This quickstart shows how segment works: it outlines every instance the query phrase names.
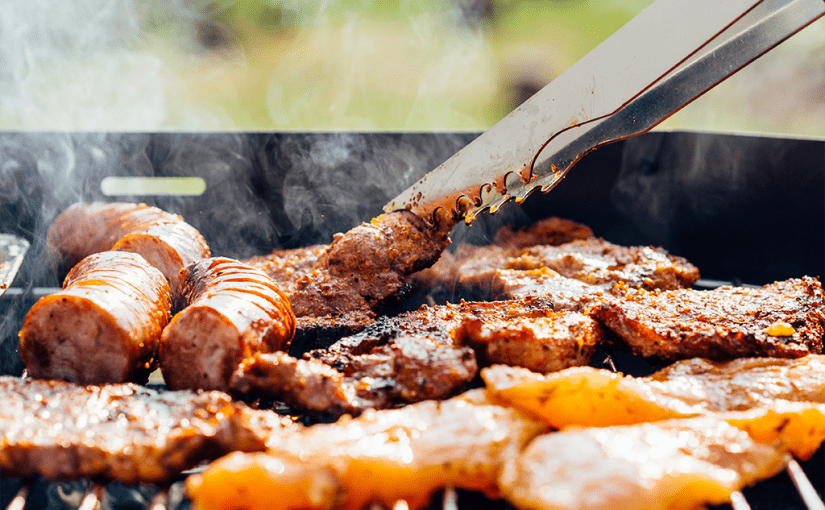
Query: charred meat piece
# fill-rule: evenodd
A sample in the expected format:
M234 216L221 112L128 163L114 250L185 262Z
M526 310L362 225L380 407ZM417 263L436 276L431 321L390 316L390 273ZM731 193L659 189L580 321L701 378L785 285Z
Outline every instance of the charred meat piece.
M319 317L342 314L348 312L373 310L398 294L405 287L407 276L434 263L449 242L447 232L431 227L412 213L404 210L378 216L369 223L364 223L343 234L337 234L330 245L275 252L265 257L256 257L246 262L263 270L278 283L287 295L297 317Z
M351 414L356 415L367 409L380 409L432 399L442 400L461 392L477 373L477 367L473 351L469 348L452 346L450 342L439 341L432 337L410 335L398 337L362 355L348 357L343 371L315 359L299 360L283 353L259 354L243 361L231 380L233 391L240 395L262 396L282 401L293 407L329 415Z
M110 250L138 253L162 272L169 282L174 296L180 284L179 272L187 265L210 255L209 247L198 231L178 216L144 204L122 203L78 203L63 211L55 220L48 234L48 242L51 250L66 267L71 267L88 255Z
M213 459L231 451L263 451L267 437L295 426L288 418L250 409L232 402L228 395L218 392L159 392L137 385L82 386L59 381L46 381L0 376L0 470L6 476L32 476L38 474L54 480L89 478L120 481L126 484L168 482L184 470L192 468L203 460Z
M424 507L438 489L448 486L483 491L494 497L498 495L497 477L505 460L516 455L529 440L545 430L545 426L517 411L486 402L482 392L473 391L443 402L426 401L400 409L368 412L355 419L310 427L270 442L270 450L264 454L233 454L214 463L203 473L187 479L187 491L197 509L264 508L335 508L359 510L375 502L388 508L403 499L412 510Z
M37 378L61 379L86 384L144 381L155 367L158 346L162 331L169 321L171 297L168 283L161 273L137 254L120 252L102 252L85 258L73 268L66 278L62 290L39 300L29 311L19 335L21 356L30 375Z
M523 367L535 372L544 373L554 372L568 367L586 365L590 362L604 335L602 328L596 321L583 314L565 311L552 313L540 318L497 318L493 319L475 318L465 318L453 333L457 344L473 347L480 365L502 364Z
M637 378L589 367L575 367L544 376L523 369L499 365L481 370L488 392L494 400L522 409L543 418L553 427L621 425L714 413L736 412L759 408L778 409L778 403L791 402L825 404L825 355L812 355L796 359L764 358L745 358L723 362L718 362L697 358L677 362L647 377Z
M287 350L295 331L295 318L286 297L274 281L259 270L229 258L211 258L202 260L186 267L182 272L183 280L180 291L182 301L186 303L186 307L178 313L164 330L159 349L159 362L166 384L172 389L206 389L229 390L229 377L241 361L255 353Z
M687 289L664 291L650 291L626 288L619 299L606 299L596 307L596 318L617 335L617 345L648 359L667 362L694 357L718 359L752 356L798 357L821 352L825 306L820 282L814 278L805 277L766 285L760 288L724 287L706 291Z
M784 448L757 443L743 431L715 417L689 419L604 428L588 428L547 434L534 439L520 455L509 458L500 478L500 485L506 499L519 509L644 509L699 508L708 504L722 504L729 501L731 493L758 481L772 477L784 468L786 454Z

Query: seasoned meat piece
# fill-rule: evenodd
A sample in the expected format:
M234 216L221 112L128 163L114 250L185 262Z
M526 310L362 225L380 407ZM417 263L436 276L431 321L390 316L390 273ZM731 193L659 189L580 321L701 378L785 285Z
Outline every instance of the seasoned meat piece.
M777 402L790 401L825 405L825 355L811 355L797 359L757 358L718 362L698 358L677 362L649 377L637 378L588 367L575 367L544 376L523 369L498 365L481 371L491 397L541 417L554 427L623 425L671 418L763 408L776 409Z
M37 378L61 379L86 384L98 384L145 380L155 367L157 351L162 331L169 321L171 300L168 282L158 270L148 264L140 255L121 252L102 252L86 258L76 265L67 276L61 291L40 299L29 311L19 335L21 356L30 375Z
M398 294L405 287L407 276L434 263L449 242L446 232L429 226L422 220L408 211L398 211L378 216L369 223L364 223L343 234L337 234L330 245L274 252L268 256L249 259L250 264L260 268L277 282L287 295L297 317L321 317L349 312L373 310Z
M255 353L287 350L295 331L295 318L286 297L272 280L258 269L228 258L211 258L202 260L184 268L180 295L186 306L164 329L159 349L160 367L166 383L171 389L208 389L229 390L229 377L241 361Z
M342 419L333 424L313 426L270 443L267 454L234 454L211 464L204 473L192 476L187 481L187 490L196 509L267 508L333 508L360 510L374 502L390 509L396 501L403 500L414 510L426 505L436 490L447 486L482 491L493 497L497 496L497 477L505 460L516 455L529 440L545 430L543 425L514 410L488 403L480 391L473 391L443 402L426 401L400 409L368 412L353 420Z
M32 476L38 474L57 480L92 478L119 481L126 484L169 482L182 471L193 467L203 460L216 458L231 451L263 451L267 437L297 427L288 419L233 403L227 395L219 392L159 392L136 385L81 386L59 381L46 381L0 376L0 470L6 476Z
M409 335L428 336L436 339L443 344L452 344L462 323L475 321L480 326L487 324L504 324L509 321L520 321L529 322L557 316L553 310L553 303L545 299L529 297L524 299L494 302L465 302L435 306L423 306L417 310L394 317L382 317L361 332L342 339L325 349L311 351L305 356L317 359L346 372L351 361L355 357L367 354L376 348L401 336ZM554 352L548 350L546 354L548 358L547 363L553 363Z
M706 291L687 289L657 292L640 289L626 289L621 299L606 299L596 307L596 318L618 335L618 345L648 359L667 361L697 357L720 359L749 356L797 357L821 352L825 306L820 282L814 278L804 277L775 283L757 289L740 287L723 287Z
M244 361L232 377L231 384L235 393L242 395L266 396L309 411L331 414L359 414L369 408L379 409L430 399L445 399L462 391L478 371L472 349L452 345L427 336L402 335L361 355L348 357L341 368L337 363L331 366L315 359L299 360L282 353L258 354Z
M70 268L88 255L110 250L138 253L162 272L169 282L174 296L180 283L179 272L187 265L210 255L209 248L199 232L180 217L143 204L121 203L79 203L68 208L56 218L48 234L48 242L51 250Z
M600 325L588 316L573 312L553 312L544 317L534 318L467 318L452 332L457 344L471 346L475 351L480 365L485 366L498 363L526 368L538 373L549 373L573 366L585 365L589 363L597 348L601 344L604 334Z
M519 249L537 245L561 245L576 240L581 240L594 237L593 231L587 226L569 220L556 217L549 217L535 222L528 226L514 231L511 225L505 226L498 231L495 236L495 244L503 247Z
M543 435L532 441L521 454L508 460L500 478L500 485L506 499L518 509L552 510L571 509L645 509L700 508L708 504L722 504L729 501L731 493L780 472L784 468L786 452L783 448L756 443L745 432L716 418L703 417L689 420L679 420L618 427L580 429Z

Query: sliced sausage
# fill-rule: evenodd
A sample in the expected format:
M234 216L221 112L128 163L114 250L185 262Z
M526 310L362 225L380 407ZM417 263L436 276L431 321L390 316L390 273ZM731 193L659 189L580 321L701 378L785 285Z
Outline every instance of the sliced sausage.
M168 282L160 272L138 254L119 252L102 252L85 258L72 269L64 281L63 289L57 293L41 298L29 311L19 335L21 355L30 375L36 378L60 379L85 384L117 383L130 381L143 382L156 366L156 354L162 331L170 319L171 296Z
M204 239L196 229L184 221L181 217L144 204L120 203L79 203L68 208L56 218L48 235L50 250L69 268L88 255L108 250L138 253L162 272L169 282L174 296L180 284L179 273L184 267L198 260L209 257L210 251Z
M160 367L166 383L170 389L211 389L228 390L231 374L242 360L253 354L287 350L295 332L296 320L286 296L274 281L261 271L238 261L226 258L210 258L195 263L182 270L181 297L188 305L174 317L163 333L159 351Z

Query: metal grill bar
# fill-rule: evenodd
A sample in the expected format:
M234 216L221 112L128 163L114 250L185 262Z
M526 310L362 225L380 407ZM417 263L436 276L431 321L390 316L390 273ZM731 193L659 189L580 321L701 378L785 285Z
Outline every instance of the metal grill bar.
M751 510L750 506L743 494L739 491L734 491L730 497L730 503L733 510Z
M803 470L796 460L790 458L786 466L786 470L805 504L809 510L825 510L825 505Z
M30 487L30 481L25 481L21 486L15 496L11 501L6 510L24 510Z
M458 495L456 491L453 487L448 487L444 489L442 500L442 510L459 510L458 503Z

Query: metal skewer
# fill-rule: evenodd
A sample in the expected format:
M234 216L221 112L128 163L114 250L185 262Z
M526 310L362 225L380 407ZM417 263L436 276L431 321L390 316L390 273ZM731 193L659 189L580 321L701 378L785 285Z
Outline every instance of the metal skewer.
M446 487L443 492L442 503L442 510L459 510L458 503L458 495L454 487Z
M104 487L98 484L93 483L83 498L77 510L94 510L100 506L100 502L102 498Z
M151 501L149 506L149 510L167 510L167 506L169 498L168 494L165 490L161 490L153 497Z

